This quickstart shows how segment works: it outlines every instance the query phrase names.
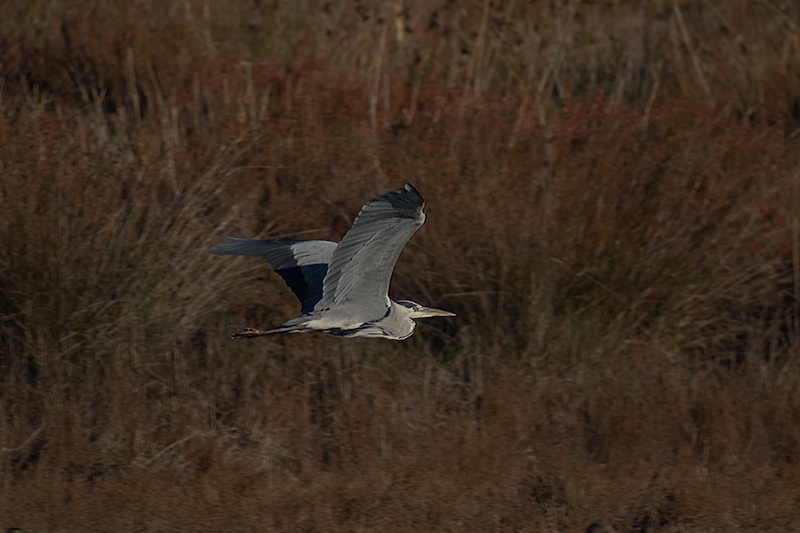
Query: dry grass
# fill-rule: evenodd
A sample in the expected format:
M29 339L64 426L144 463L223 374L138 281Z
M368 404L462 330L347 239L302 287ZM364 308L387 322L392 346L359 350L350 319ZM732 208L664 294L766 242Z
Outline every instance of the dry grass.
M0 5L0 510L0 527L26 531L71 530L582 530L595 523L617 531L788 530L800 528L798 329L800 322L800 135L800 18L795 4L721 2L536 2L528 4L296 3L268 7L258 3L63 3L43 0ZM366 198L412 181L427 198L429 219L400 258L391 293L458 312L458 319L423 322L413 339L400 343L298 335L231 343L228 333L244 325L275 325L298 312L293 297L263 261L209 255L216 234L340 238Z

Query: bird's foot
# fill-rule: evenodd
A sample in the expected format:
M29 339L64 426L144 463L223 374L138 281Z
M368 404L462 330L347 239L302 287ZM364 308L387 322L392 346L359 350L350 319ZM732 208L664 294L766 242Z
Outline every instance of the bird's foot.
M239 331L231 335L232 340L237 340L247 338L251 338L263 335L265 334L262 331L254 328L249 327Z

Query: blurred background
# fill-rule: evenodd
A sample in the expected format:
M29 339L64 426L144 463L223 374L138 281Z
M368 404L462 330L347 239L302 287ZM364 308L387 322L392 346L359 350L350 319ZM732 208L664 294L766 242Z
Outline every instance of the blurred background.
M383 1L149 0L5 0L0 8L0 528L26 531L253 531L488 531L492 530L581 531L800 530L800 8L796 1L686 0ZM457 318L424 320L409 341L346 340L310 333L231 342L229 334L247 325L266 329L298 314L299 304L265 260L210 255L218 235L341 239L365 200L411 181L426 197L428 220L400 256L390 296L455 311Z

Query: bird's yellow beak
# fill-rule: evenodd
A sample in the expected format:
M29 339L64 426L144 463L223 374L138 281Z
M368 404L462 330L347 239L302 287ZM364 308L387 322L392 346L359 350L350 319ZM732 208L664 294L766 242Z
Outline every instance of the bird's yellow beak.
M414 318L441 317L449 317L456 316L456 314L448 311L432 308L426 307L422 307L422 308L414 312L413 315Z

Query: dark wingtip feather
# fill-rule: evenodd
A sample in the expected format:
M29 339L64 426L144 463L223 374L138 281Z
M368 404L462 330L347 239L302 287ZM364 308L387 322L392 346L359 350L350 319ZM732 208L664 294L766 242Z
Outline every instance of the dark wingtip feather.
M227 255L236 255L235 253L231 254L231 250L235 250L239 245L237 238L226 235L219 235L219 239L210 252L214 254Z
M405 186L405 190L413 194L418 197L421 202L425 202L421 194L412 184L406 182Z
M424 200L420 193L411 184L407 184L404 188L397 189L384 195L379 196L370 201L367 205L374 202L387 202L396 210L396 215L405 218L416 218L420 210L424 204Z

